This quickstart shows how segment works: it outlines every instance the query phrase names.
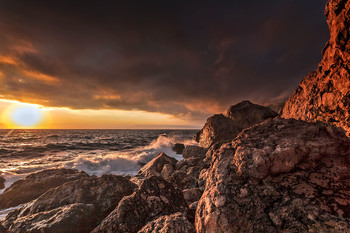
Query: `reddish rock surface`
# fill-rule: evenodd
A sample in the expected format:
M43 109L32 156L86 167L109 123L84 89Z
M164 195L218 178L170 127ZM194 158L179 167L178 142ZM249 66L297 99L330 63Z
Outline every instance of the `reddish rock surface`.
M321 121L331 123L346 130L348 135L350 135L350 0L330 0L327 4L325 13L330 30L330 39L327 43L323 51L323 58L319 65L318 69L307 76L303 79L298 87L293 94L287 101L282 111L282 117L300 119L308 121Z
M206 174L206 188L198 204L196 212L196 232L341 232L350 232L350 141L339 129L320 123L309 123L292 119L288 120L275 118L243 131L231 142L223 145L213 154L211 165Z
M208 148L216 143L221 143L227 142L231 140L235 137L244 129L254 125L260 123L265 120L271 118L278 116L279 115L270 108L254 104L248 101L243 101L239 103L230 107L227 112L225 117L223 114L217 114L207 119L206 123L200 132L197 132L196 139L200 146L203 147Z
M30 201L35 199L45 192L50 189L61 185L67 182L90 176L84 172L79 171L71 169L52 169L50 170L45 170L40 172L34 173L28 176L23 179L17 181L4 191L4 192L0 197L0 209L3 209L16 206Z

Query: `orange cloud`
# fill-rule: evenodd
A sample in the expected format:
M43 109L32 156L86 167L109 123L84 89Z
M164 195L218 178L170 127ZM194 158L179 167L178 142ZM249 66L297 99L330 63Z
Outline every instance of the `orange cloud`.
M48 75L38 72L26 70L23 70L22 73L24 75L31 78L47 82L52 83L56 83L60 81L58 78Z
M17 65L19 63L15 58L8 56L4 56L0 55L0 63L13 65Z

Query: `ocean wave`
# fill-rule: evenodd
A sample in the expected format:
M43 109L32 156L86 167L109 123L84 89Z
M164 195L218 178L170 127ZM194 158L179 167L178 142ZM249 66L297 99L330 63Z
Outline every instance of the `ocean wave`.
M47 144L43 147L32 148L30 151L31 156L27 156L27 160L23 161L21 156L7 163L6 167L0 167L0 175L4 177L6 181L5 186L8 187L15 181L31 173L47 169L56 168L70 168L84 171L91 175L100 176L104 174L129 175L136 175L141 166L140 165L148 162L161 152L165 153L169 156L173 157L178 160L184 159L171 149L175 143L182 143L186 145L195 145L196 141L189 139L185 139L181 136L175 135L160 134L157 138L153 140L149 143L143 146L133 146L129 143L124 143L124 147L113 152L113 145L119 145L118 142L106 143L103 147L98 143L86 150L82 149L86 145L83 143L77 143L78 145L68 144L70 143ZM54 153L49 153L55 150L58 150ZM61 149L66 147L66 151ZM78 151L76 148L80 148Z

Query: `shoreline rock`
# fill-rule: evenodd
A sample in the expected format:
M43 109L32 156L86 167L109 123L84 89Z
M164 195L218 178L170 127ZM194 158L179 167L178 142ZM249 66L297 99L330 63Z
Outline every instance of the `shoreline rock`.
M88 232L94 229L117 205L123 197L132 194L137 186L122 176L108 175L104 175L101 177L90 177L68 182L58 187L49 190L31 202L28 203L21 208L10 212L2 222L5 227L11 232L17 232L25 230L25 232L36 232L40 231L49 232L71 232L71 226L65 224L66 222L75 223L73 222L82 223L80 227L75 224L73 232Z
M87 177L90 176L84 172L76 170L70 169L50 169L30 174L29 176L28 176L15 182L0 195L0 209L4 209L17 206L35 199L48 190L59 186L67 182Z

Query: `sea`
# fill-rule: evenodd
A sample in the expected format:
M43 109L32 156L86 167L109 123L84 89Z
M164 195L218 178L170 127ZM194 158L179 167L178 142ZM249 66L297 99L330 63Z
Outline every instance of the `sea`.
M8 130L2 129L0 132L0 176L6 179L5 188L9 187L13 182L30 174L31 173L47 169L58 168L69 168L81 170L91 175L100 176L104 174L129 175L136 175L141 166L151 160L160 152L165 152L166 154L179 160L183 159L181 155L173 151L172 148L175 143L182 143L186 145L195 145L196 143L193 139L195 134L198 130L109 130L44 130L40 129L30 130L21 129L15 130ZM6 189L1 189L1 193Z

